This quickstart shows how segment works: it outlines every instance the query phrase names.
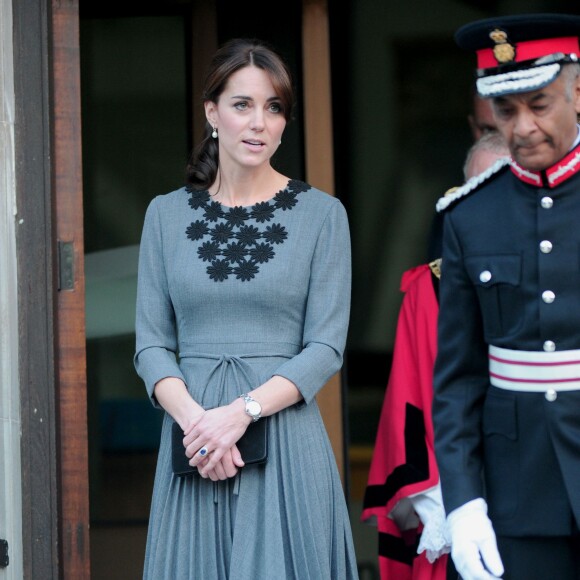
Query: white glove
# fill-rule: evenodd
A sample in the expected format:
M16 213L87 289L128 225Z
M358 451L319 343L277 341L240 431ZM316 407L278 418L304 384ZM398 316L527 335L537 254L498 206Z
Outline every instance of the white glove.
M424 526L417 551L418 555L426 550L426 557L431 564L442 555L450 552L451 546L447 528L441 492L440 483L438 485L424 492L410 497L414 509Z
M447 517L448 528L451 539L451 555L456 568L463 580L495 580L501 577L504 572L503 565L497 548L496 537L490 520L487 515L487 503L481 498L477 498L453 510Z

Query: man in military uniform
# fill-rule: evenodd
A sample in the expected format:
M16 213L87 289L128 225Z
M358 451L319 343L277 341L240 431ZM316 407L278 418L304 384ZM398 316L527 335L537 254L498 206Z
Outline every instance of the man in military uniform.
M491 100L498 129L509 144L511 160L438 202L438 210L445 214L437 357L435 366L433 414L436 452L455 565L464 580L488 580L500 577L511 580L579 580L580 574L580 130L576 119L580 109L580 16L530 14L481 20L461 27L454 37L461 48L478 52L477 88L480 95Z

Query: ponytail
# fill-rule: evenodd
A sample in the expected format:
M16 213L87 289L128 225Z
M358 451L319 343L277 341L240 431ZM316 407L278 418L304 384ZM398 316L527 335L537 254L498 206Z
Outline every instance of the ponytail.
M186 168L186 183L190 185L195 189L208 189L214 182L217 176L219 164L219 149L217 140L211 136L212 128L207 122L203 138L193 151Z

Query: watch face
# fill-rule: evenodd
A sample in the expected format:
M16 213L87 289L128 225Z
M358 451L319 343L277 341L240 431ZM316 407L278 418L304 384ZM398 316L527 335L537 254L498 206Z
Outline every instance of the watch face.
M246 409L247 413L254 417L259 415L261 412L261 407L259 403L258 402L253 400L246 403Z

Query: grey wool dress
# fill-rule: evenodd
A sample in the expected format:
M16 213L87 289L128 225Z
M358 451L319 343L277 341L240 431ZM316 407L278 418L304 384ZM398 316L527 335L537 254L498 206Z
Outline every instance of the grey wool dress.
M135 365L155 406L154 383L167 376L182 378L194 399L205 408L226 404L278 374L294 382L305 400L270 417L268 463L243 467L233 479L217 482L197 476L179 477L172 474L170 440L171 416L164 416L151 509L144 572L146 580L346 580L358 578L350 524L340 477L314 395L341 366L349 318L351 268L350 239L346 212L339 200L300 181L292 180L269 200L246 207L226 207L212 200L206 191L182 189L155 198L147 209L140 249L138 286Z

